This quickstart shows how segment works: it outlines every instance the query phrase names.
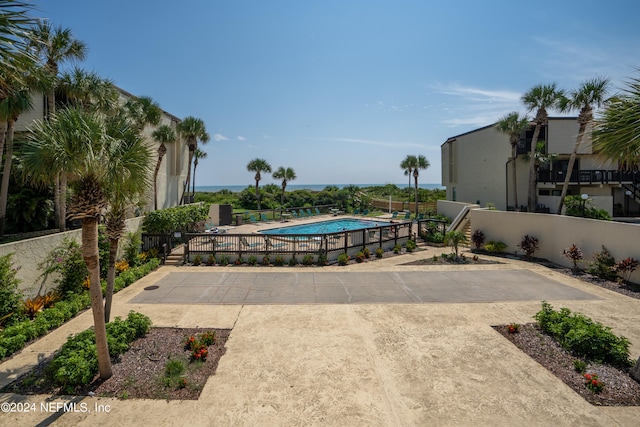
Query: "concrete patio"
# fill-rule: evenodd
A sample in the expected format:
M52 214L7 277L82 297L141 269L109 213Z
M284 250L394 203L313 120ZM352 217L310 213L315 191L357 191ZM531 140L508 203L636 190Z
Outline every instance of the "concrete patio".
M162 267L115 296L115 315L125 316L132 309L150 316L155 326L232 328L225 355L197 401L120 400L113 398L0 395L0 402L34 402L37 411L0 414L2 425L130 425L137 424L214 426L261 425L411 426L416 425L593 425L638 425L640 407L594 407L493 330L491 325L530 322L544 298L557 308L566 307L586 314L630 339L632 358L640 356L640 302L537 265L500 259L501 264L450 266L401 265L448 250L440 248L343 267ZM0 385L5 385L58 348L68 336L92 325L91 313L86 312L0 365ZM41 412L41 402L85 402L90 412ZM304 299L296 290L311 288Z

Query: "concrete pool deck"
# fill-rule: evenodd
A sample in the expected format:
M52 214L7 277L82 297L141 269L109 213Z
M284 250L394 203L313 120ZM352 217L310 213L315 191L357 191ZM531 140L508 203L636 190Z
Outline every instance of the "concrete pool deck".
M225 355L197 401L121 400L113 398L0 395L0 403L36 403L36 411L0 414L1 425L137 425L142 424L211 426L298 425L375 426L452 425L633 426L640 420L640 407L594 407L492 329L491 325L530 322L545 295L555 308L566 307L591 317L630 339L632 358L640 356L640 300L629 298L537 265L500 259L501 264L453 266L401 265L448 251L444 248L431 248L412 254L342 267L305 268L215 267L162 267L114 296L114 315L124 316L132 309L150 316L155 326L232 328ZM203 286L233 286L225 280L241 280L240 286L257 286L257 281L292 282L295 275L309 281L316 278L340 290L333 280L349 280L355 286L376 288L386 280L395 280L396 290L408 284L414 293L420 288L427 295L448 295L446 299L394 303L387 301L341 303L297 301L290 303L263 302L228 304L182 302L178 300L142 301L166 285L176 291L191 282ZM92 326L91 313L85 312L0 365L0 385L4 385L61 346L67 336ZM43 412L40 405L73 402L86 404L91 412ZM495 300L473 297L473 291L495 296ZM144 291L148 286L160 286L154 291ZM183 289L193 297L203 295Z

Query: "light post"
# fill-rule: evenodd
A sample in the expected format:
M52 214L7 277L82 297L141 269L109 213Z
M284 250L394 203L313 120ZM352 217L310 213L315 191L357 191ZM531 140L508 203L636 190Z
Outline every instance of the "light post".
M585 215L585 207L586 201L588 198L589 197L588 194L584 193L582 195L581 193L582 216L584 219Z

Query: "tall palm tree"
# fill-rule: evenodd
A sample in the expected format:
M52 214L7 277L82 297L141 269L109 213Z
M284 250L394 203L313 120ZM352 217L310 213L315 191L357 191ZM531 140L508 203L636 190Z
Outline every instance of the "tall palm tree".
M123 113L124 110L119 109L119 98L118 91L113 82L109 79L103 78L96 73L76 67L71 71L62 73L58 79L57 88L57 92L65 96L68 104L79 106L86 109L96 110L110 115L116 112Z
M569 92L568 97L561 98L560 107L561 112L568 111L580 108L579 118L578 116L579 129L573 149L569 159L566 176L563 185L559 203L556 214L561 215L562 209L567 192L571 176L577 155L578 150L583 140L587 126L593 122L593 108L600 108L604 106L609 83L609 79L597 77L593 79L585 81L576 89Z
M284 205L284 199L286 188L288 181L294 180L297 178L294 170L289 167L287 168L280 166L272 175L273 178L282 180L281 209Z
M536 110L536 114L533 122L535 126L531 144L529 166L528 207L529 212L535 211L536 203L536 187L535 164L535 156L537 143L541 128L548 123L548 119L547 108L551 108L556 106L564 93L563 90L557 88L556 83L535 86L523 95L521 99L523 103L527 108L529 112Z
M407 155L405 159L400 163L400 166L404 171L405 176L408 176L408 186L409 196L408 201L410 206L410 195L411 181L413 169L414 166L417 162L417 157L412 155Z
M135 97L131 98L125 103L124 108L128 117L139 130L142 131L146 125L156 126L160 123L162 116L162 110L157 102L154 101L151 97L145 96Z
M422 155L417 155L416 162L413 166L413 174L415 185L415 212L416 218L418 215L418 185L419 169L424 169L425 170L430 167L430 164L426 157Z
M509 135L509 140L511 145L512 151L511 161L513 162L512 169L513 193L514 208L518 209L517 188L517 172L516 167L517 149L517 145L520 139L520 135L530 127L530 122L528 116L520 117L519 112L511 112L499 120L495 127L500 132Z
M154 200L154 210L158 210L157 193L157 179L163 158L166 154L167 150L166 144L172 144L177 140L177 136L174 130L168 125L162 125L153 131L152 136L154 140L160 143L157 151L158 153L158 157L154 172L153 182Z
M261 208L259 192L259 182L261 179L261 172L267 172L272 173L271 165L267 161L263 159L258 158L250 161L247 165L247 170L251 172L255 172L255 191L256 193L257 207L259 211Z
M640 160L640 77L635 77L626 82L622 92L608 102L606 108L602 114L596 121L594 134L593 147L604 158L618 162L620 168L624 170L637 170Z
M28 59L29 60L31 56L28 51L28 40L25 36L36 21L27 15L34 6L26 2L10 0L0 0L0 69L19 74L22 70L22 59ZM5 85L4 81L0 79L0 98L6 97L13 89Z
M2 176L2 180L0 186L0 237L3 237L6 224L6 212L8 196L9 183L11 172L13 156L14 131L14 127L19 115L33 108L29 89L22 89L13 92L10 96L0 102L0 121L6 122L6 149Z
M107 285L105 295L105 306L104 310L105 322L109 322L115 281L115 266L119 243L126 230L125 222L127 209L136 204L144 195L151 183L151 167L153 160L153 155L148 145L144 143L144 139L136 121L127 119L126 114L120 114L109 119L106 124L106 133L108 137L112 138L115 157L122 158L123 166L129 173L117 176L115 180L108 183L108 189L105 193L108 200L109 206L105 216L106 220L106 233L109 240L109 257L107 273Z
M194 154L193 179L192 188L192 197L195 197L195 186L196 170L198 163L200 159L206 159L209 155L204 151L197 148Z
M82 255L90 274L90 289L91 305L95 329L99 370L101 378L108 379L112 373L106 336L102 290L100 284L100 276L98 242L98 219L107 207L108 201L107 195L114 183L118 183L123 176L136 176L140 165L127 159L129 153L125 148L118 146L106 133L103 115L78 108L68 108L59 112L48 121L36 121L32 127L23 148L22 156L23 166L33 179L45 180L53 179L63 173L67 176L70 187L74 190L68 212L69 217L82 220Z
M187 194L191 178L191 167L195 151L198 147L198 140L204 144L208 142L210 138L205 126L204 122L200 119L191 116L187 117L177 125L180 134L185 137L189 153L187 177L183 187L183 191L181 199L181 204L184 203L184 195Z
M59 26L55 27L47 20L40 20L31 30L31 41L30 46L32 50L46 68L52 79L58 78L60 64L68 61L83 60L88 52L85 44L74 37L70 29ZM56 195L55 202L56 208L55 212L56 226L63 232L66 228L65 220L66 214L66 187L65 174L61 174L60 180L56 180ZM48 117L51 118L55 111L56 106L55 97L55 86L54 84L47 94Z

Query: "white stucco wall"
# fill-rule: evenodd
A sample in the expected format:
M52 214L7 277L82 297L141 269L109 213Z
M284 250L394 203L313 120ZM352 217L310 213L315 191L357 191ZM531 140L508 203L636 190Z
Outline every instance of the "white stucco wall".
M19 267L16 277L21 281L19 287L27 297L36 295L39 292L43 292L52 287L54 278L50 277L43 281L40 276L42 272L38 270L38 265L47 257L50 252L63 242L64 238L74 239L80 243L81 241L81 229L69 231L0 245L0 255L3 256L13 252L12 260L15 267ZM143 217L139 217L126 220L127 232L136 232L140 231L142 225ZM120 248L122 251L122 244Z
M571 260L563 256L562 251L575 243L582 250L585 260L591 261L594 253L602 251L602 244L607 248L615 259L619 260L630 257L640 260L640 246L636 244L640 237L640 225L545 214L510 212L477 209L471 211L471 226L472 232L479 229L485 233L486 241L493 240L502 241L508 245L506 252L513 253L519 250L518 245L524 235L530 235L538 238L540 249L535 253L536 257L545 258L555 263L569 267L573 264ZM640 283L640 269L631 275L631 280L636 283Z

